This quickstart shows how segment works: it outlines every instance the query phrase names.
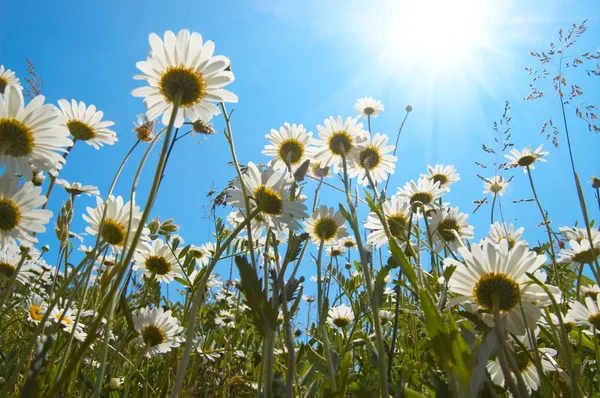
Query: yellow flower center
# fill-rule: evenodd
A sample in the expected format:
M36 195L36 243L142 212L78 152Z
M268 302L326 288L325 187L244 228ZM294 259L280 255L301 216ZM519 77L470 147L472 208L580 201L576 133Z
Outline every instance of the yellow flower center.
M78 120L71 120L67 122L67 126L71 135L77 140L86 141L95 138L96 134L93 128L89 126L89 125Z
M441 187L447 183L448 181L448 177L442 174L436 174L430 177L433 182L438 182L440 187Z
M58 315L57 313L55 317L58 322L63 322L67 325L70 325L72 321L71 320L68 316L61 317L62 313L59 313Z
M2 198L0 200L0 230L9 231L16 227L21 219L21 213L19 209L14 202L8 199Z
M375 169L379 165L381 161L381 157L377 148L373 146L368 146L362 151L361 151L359 156L360 162L360 166L366 169L371 170Z
M304 147L301 142L295 139L288 139L281 143L278 150L279 156L284 162L287 162L289 157L289 162L293 165L297 163L301 160L304 153Z
M254 190L254 198L255 198L257 207L264 213L268 215L275 216L282 214L283 210L283 201L281 197L277 192L270 188L265 186L261 186Z
M442 237L444 241L449 242L453 242L457 240L457 236L454 232L460 233L460 227L458 221L454 219L448 218L441 221L438 225L436 229L437 233Z
M322 241L326 242L332 239L337 235L339 227L334 219L327 217L318 219L315 223L314 230L315 235Z
M31 317L34 321L40 321L43 317L43 313L42 309L38 306L36 305L32 305L29 309L29 313Z
M193 258L197 259L200 259L206 256L204 254L201 250L191 249L190 251L189 249L189 253Z
M595 260L600 254L600 250L599 250L595 248L591 248L584 251L577 253L573 256L572 261L575 262L582 264L592 264Z
M527 352L523 350L518 350L515 355L516 359L517 365L520 372L522 373L532 365L532 363L529 356Z
M169 273L172 269L171 265L164 257L160 256L148 256L145 261L145 266L147 270L151 273L160 275L164 275Z
M3 275L7 277L12 277L16 269L14 266L8 263L4 262L0 262L0 275Z
M517 162L519 166L521 166L525 167L530 165L534 163L536 159L536 157L532 155L526 155L519 158Z
M346 155L349 154L352 148L353 141L351 136L345 131L335 131L329 138L329 148L333 154L341 156L342 154Z
M410 201L412 207L412 211L415 212L422 207L431 203L433 199L433 197L430 193L426 192L417 192L411 196Z
M153 325L148 325L142 330L141 334L145 345L151 347L156 346L166 341L166 336L165 332L161 329Z
M494 302L497 302L499 311L508 311L515 307L519 300L520 290L518 284L506 274L491 272L483 275L475 285L473 291L473 296L476 303L482 307L485 311L492 312L494 309Z
M184 108L192 106L201 101L206 96L206 84L202 74L190 68L181 65L174 67L169 67L162 75L159 82L159 89L164 98L167 103L173 104L178 96L181 95L180 107Z
M350 320L347 318L338 317L338 318L333 319L333 324L338 327L342 328L346 326L350 323Z
M595 329L600 330L600 312L597 313L593 315L588 318L588 321Z
M369 107L365 107L363 111L365 115L371 115L375 113L375 109L373 107L367 106Z
M405 231L408 224L408 220L404 215L400 214L394 214L387 217L387 220L391 235L397 238L404 238Z
M34 147L34 139L32 130L22 122L18 120L5 118L0 118L0 154L2 154L14 157L22 157L31 153Z
M490 186L490 191L494 193L497 193L502 191L504 186L498 183L492 183Z
M101 236L104 241L112 245L117 246L122 246L125 242L126 233L126 229L124 225L112 219L108 218L104 220L104 224L102 228L102 232Z
M347 240L343 242L345 243L343 244L345 248L353 248L355 246L355 242L351 240Z

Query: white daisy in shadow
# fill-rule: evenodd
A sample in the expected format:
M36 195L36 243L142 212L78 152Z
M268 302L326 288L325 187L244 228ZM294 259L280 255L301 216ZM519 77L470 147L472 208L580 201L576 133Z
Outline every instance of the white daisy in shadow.
M358 123L357 119L349 117L344 120L339 115L336 120L332 117L325 119L324 126L317 126L319 133L318 139L315 139L314 143L317 148L314 153L315 161L320 163L322 167L333 166L334 172L337 173L343 168L343 154L349 163L351 158L358 156L358 149L357 145L367 140L366 133L363 129L363 123Z
M434 247L437 252L441 252L445 246L445 242L453 251L464 245L462 243L465 239L469 240L474 238L473 227L467 221L468 215L464 213L459 213L458 207L452 208L443 208L432 211L431 216L430 226Z
M102 121L103 111L97 111L94 105L87 107L83 101L77 103L74 99L69 103L65 98L58 101L61 111L65 117L66 121L66 126L75 140L82 141L96 149L105 144L112 145L117 141L116 133L108 128L115 124L111 121Z
M449 186L460 180L460 174L456 172L455 166L451 165L445 165L437 164L434 166L428 166L428 174L421 174L421 178L426 178L434 182L438 182L440 187L449 192Z
M238 96L222 88L234 81L234 74L229 70L230 60L224 56L213 56L214 44L211 40L203 43L202 37L199 33L180 30L176 36L172 31L165 31L164 40L154 33L149 34L151 52L146 61L140 61L135 65L143 74L134 76L134 79L147 80L148 86L133 89L132 96L143 97L148 110L145 115L152 121L162 114L162 123L167 126L173 110L173 106L179 95L180 103L174 125L177 128L181 127L186 118L192 121L199 119L208 122L215 115L219 114L221 110L214 104L221 102L238 102Z
M395 195L383 204L383 212L391 235L401 241L407 240L408 227L411 213L411 207L410 202L403 197ZM367 242L375 245L376 248L380 248L383 245L388 243L388 237L385 232L383 225L376 212L371 212L368 216L364 224L365 228L371 231L367 238Z
M312 152L314 148L311 147L312 141L312 132L307 133L303 125L284 123L284 125L278 130L272 129L270 134L265 136L271 144L266 145L262 153L273 158L269 163L275 170L287 172L289 162L293 172L297 170L307 159L312 159Z

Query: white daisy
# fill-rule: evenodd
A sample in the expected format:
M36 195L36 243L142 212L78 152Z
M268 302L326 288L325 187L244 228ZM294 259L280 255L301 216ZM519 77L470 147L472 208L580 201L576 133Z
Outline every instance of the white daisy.
M63 179L56 179L56 184L64 188L67 193L77 196L82 194L86 194L88 196L99 196L100 194L98 187L90 185L82 185L81 183L77 182L70 183Z
M589 236L586 228L572 227L560 227L559 230L560 232L567 241L574 240L579 243L584 239L589 240ZM596 246L600 241L600 232L598 228L591 227L590 232L592 239Z
M154 134L155 120L149 120L145 114L137 114L137 120L134 124L133 130L136 134L136 136L140 141L145 142L150 142L154 138Z
M309 170L309 174L314 178L320 180L331 176L330 171L331 166L324 166L322 162L312 161L311 162Z
M235 317L231 311L225 310L220 310L217 317L215 319L215 324L218 325L228 327L235 327Z
M77 340L82 341L88 336L83 330L85 325L79 321L76 327L75 326L77 319L77 309L73 308L69 308L65 309L58 306L55 306L52 310L50 317L56 323L61 325L64 332L69 334L73 333L74 336Z
M338 239L348 236L345 224L345 219L339 211L336 212L333 207L329 208L324 204L313 213L313 215L304 222L305 230L310 236L315 245L319 245L322 243L326 246L334 245L338 243Z
M504 240L508 242L509 249L513 247L517 242L521 241L521 237L525 229L522 227L516 230L512 223L507 226L505 223L496 222L490 226L490 230L486 238L492 242L498 244Z
M589 297L585 297L585 305L577 301L570 302L571 309L568 311L567 316L575 322L579 326L587 327L591 328L593 332L600 333L600 295L595 298Z
M195 259L197 265L201 267L208 265L211 256L209 252L204 245L202 246L190 245L187 254Z
M117 140L116 133L107 128L115 124L111 121L102 121L103 111L97 111L94 105L87 107L83 101L78 103L73 99L70 104L65 98L58 101L61 111L66 119L66 126L75 140L83 141L97 149L104 144L113 145Z
M213 340L209 347L206 343L206 336L201 336L198 338L196 351L198 352L199 356L202 360L203 363L212 362L220 358L220 354L215 351L216 342Z
M153 278L160 282L170 283L177 277L182 278L183 271L179 263L178 259L181 249L173 249L161 239L157 237L149 246L149 251L143 252L136 251L134 255L135 262L132 269L142 272L146 277Z
M339 240L339 245L346 249L352 249L357 247L357 243L355 238L352 236L348 236Z
M9 246L17 246L18 242L27 246L30 246L38 241L30 232L42 233L46 230L43 224L47 224L52 216L52 212L48 210L38 208L46 202L46 197L41 195L42 187L35 187L31 182L27 182L19 187L19 183L18 178L11 178L11 174L5 174L0 177L0 245L3 249Z
M337 120L332 117L324 121L324 126L317 126L319 133L319 138L315 139L314 143L317 147L314 154L315 161L321 163L322 167L333 166L335 173L338 173L343 167L342 155L344 155L349 163L351 158L358 156L358 150L357 145L366 140L366 131L363 130L363 123L358 123L357 119L349 117L344 121L340 115Z
M307 133L303 125L284 123L284 125L278 130L272 129L270 134L264 136L270 141L271 145L266 145L262 153L273 158L269 163L276 170L287 171L287 164L289 160L293 172L307 160L312 158L313 147L309 146L312 144L312 132Z
M14 247L8 246L0 251L0 281L4 278L8 279L12 278L21 262L22 256ZM16 277L16 281L22 285L29 285L32 281L36 281L41 271L38 266L26 259L23 263Z
M592 299L596 300L598 296L600 293L600 287L596 284L592 285L581 286L581 293L585 296L591 297Z
M154 33L150 34L149 41L151 48L150 56L144 61L139 62L135 65L144 74L134 76L134 79L147 80L148 86L138 88L132 91L132 95L138 97L144 97L144 102L148 109L146 113L148 119L153 120L162 114L162 123L167 126L176 100L180 95L180 104L174 125L177 129L182 126L185 118L192 120L203 119L206 123L215 115L220 113L219 109L213 102L238 102L237 96L222 88L234 81L234 76L232 72L227 70L229 66L229 59L224 56L213 56L214 48L214 43L210 41L203 42L201 35L195 32L191 33L187 30L180 30L177 36L171 31L165 31L164 41Z
M346 249L342 246L338 244L333 244L335 245L331 245L326 248L326 252L327 256L334 257L338 257L342 255L346 252Z
M546 255L538 255L529 249L525 243L519 242L510 250L506 241L496 244L486 240L482 246L472 245L470 251L463 247L457 248L465 263L449 258L444 260L444 267L456 266L455 270L448 282L449 291L460 295L450 301L450 305L461 304L467 309L480 314L486 323L491 322L495 301L501 316L506 319L506 330L515 334L523 335L526 329L519 302L521 301L528 325L532 327L536 324L540 316L540 307L550 305L551 301L544 289L538 285L532 283L526 273L533 273L540 281L545 282L547 275L539 270L546 260ZM561 292L557 287L550 285L546 285L559 302Z
M0 165L6 165L5 173L22 175L27 181L31 180L33 175L31 165L44 172L53 172L57 169L61 169L64 162L63 154L66 148L72 145L68 130L64 125L65 120L63 115L50 104L43 105L45 96L38 96L33 99L25 106L22 92L12 85L7 87L4 95L0 97Z
M394 318L394 314L392 311L386 310L379 310L379 315L383 325L384 324L385 324L392 321Z
M139 310L133 317L134 329L140 334L135 340L139 346L143 348L142 353L147 357L162 354L168 352L173 348L177 347L185 340L178 335L183 331L182 327L178 325L178 319L172 316L171 310L165 311L161 307L155 308L146 307Z
M466 239L469 240L474 238L473 227L467 221L468 215L464 213L459 213L458 206L454 208L442 208L435 211L431 214L430 229L431 227L433 243L437 252L441 251L445 248L444 241L453 251L464 244L461 243Z
M489 193L496 194L502 196L506 190L508 186L508 182L506 182L502 176L494 176L485 180L484 185L484 189L483 193Z
M4 65L0 65L0 94L5 94L7 87L13 86L19 90L22 90L22 87L19 81L14 72L9 69L5 69Z
M536 365L531 359L534 355L538 355L531 347L528 336L521 336L519 340L526 350L516 343L511 340L510 346L513 350L517 365L529 392L537 390L541 383ZM551 348L545 347L537 347L539 353L541 365L544 373L558 370L554 363L556 362L551 358L557 355L557 351ZM498 358L488 362L487 369L493 382L497 385L502 386L505 384L505 378ZM516 377L512 371L511 371L512 378Z
M445 165L437 164L434 166L428 166L428 174L421 174L421 178L426 178L434 182L438 182L440 187L445 189L446 191L450 191L449 186L461 179L460 178L460 174L456 172L455 166L451 165Z
M440 188L439 183L426 178L419 178L417 184L413 181L406 183L404 187L398 190L398 196L402 197L409 201L413 212L418 214L428 212L426 211L433 210L436 206L435 201L443 195L447 191L443 188Z
M600 256L600 239L593 242L593 246L588 239L581 239L579 243L575 240L570 240L569 243L570 249L562 249L559 253L558 263L564 263L571 264L575 267L584 264L593 264Z
M365 140L357 144L358 149L350 159L349 166L349 177L358 177L358 182L364 185L368 185L369 183L366 173L367 169L374 183L380 183L388 178L388 174L394 174L396 157L387 153L394 151L394 145L387 145L389 138L387 135L378 133L372 136L367 133Z
M358 117L377 117L380 113L384 111L384 106L380 100L376 100L371 97L362 97L357 100L354 107L358 113Z
M534 163L538 161L542 162L546 162L545 156L547 156L550 152L542 152L541 150L544 145L540 145L534 152L531 148L525 148L521 151L516 149L512 149L509 154L504 155L509 161L507 165L515 168L519 167L523 167L523 172L526 173L528 166L530 170L535 168Z
M407 236L407 231L411 210L411 206L409 201L402 197L395 195L383 204L383 212L390 230L390 234L401 241L406 240ZM378 249L383 245L388 243L388 239L381 221L375 212L371 212L368 216L364 224L365 228L372 231L367 238L367 242L375 245Z
M107 385L109 389L109 390L114 391L119 390L124 383L124 377L113 377L112 379L111 377Z
M316 299L316 297L312 295L303 295L302 298L302 300L306 301L308 303L313 303Z
M47 309L47 304L42 297L35 293L31 293L27 298L24 304L24 309L27 313L28 320L38 325L44 316Z
M342 305L335 307L330 308L328 312L327 321L330 325L336 327L341 328L345 327L352 322L355 318L352 308L343 304Z
M289 183L284 174L271 168L261 172L257 166L253 163L249 161L247 173L243 177L244 184L248 194L252 197L250 200L251 211L256 208L260 209L258 219L275 230L282 231L289 227L293 230L298 229L300 226L297 220L304 218L306 207L303 203L290 201L290 194L288 190ZM229 197L228 204L245 210L246 205L241 183L237 178L233 183L233 188L228 190Z
M84 220L90 224L86 229L86 232L93 236L97 236L101 228L101 240L108 243L116 253L121 253L126 240L129 224L131 218L131 230L129 238L130 243L134 234L139 225L142 215L141 207L134 205L132 207L130 202L124 203L122 196L115 197L110 195L106 203L99 197L96 198L96 208L87 207L86 209L89 215L83 215ZM143 230L141 237L136 249L143 250L147 249L143 242L150 240L148 236L149 231L146 227L142 226ZM107 206L106 216L103 223L101 223L105 205Z

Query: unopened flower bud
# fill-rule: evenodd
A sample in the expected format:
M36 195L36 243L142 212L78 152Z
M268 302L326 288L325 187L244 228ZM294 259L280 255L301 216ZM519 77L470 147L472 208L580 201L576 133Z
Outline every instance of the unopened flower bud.
M123 379L121 378L111 378L108 383L108 388L111 390L116 391L114 390L119 390L121 386L123 383Z
M135 132L138 139L144 142L150 142L153 138L153 133L155 122L148 119L145 114L139 114L138 117L138 121L134 125L133 131Z
M45 180L46 177L44 173L40 171L34 171L32 182L34 186L41 186Z
M411 105L409 105L411 104L407 105L405 109L406 109L406 112L410 113L413 109Z
M215 135L216 132L210 123L204 121L199 119L192 123L192 127L193 131L201 134L210 135Z
M47 244L42 246L42 250L43 252L47 252L50 251L50 246Z
M592 176L591 180L591 184L594 189L600 189L600 178L593 176Z

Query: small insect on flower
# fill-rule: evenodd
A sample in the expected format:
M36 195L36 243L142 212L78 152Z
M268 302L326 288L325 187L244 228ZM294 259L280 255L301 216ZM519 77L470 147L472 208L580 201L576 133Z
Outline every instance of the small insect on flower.
M39 240L30 232L35 232L40 233L46 230L44 225L47 224L52 216L52 211L37 208L46 203L46 197L41 194L42 188L34 186L32 182L27 182L20 186L18 178L12 178L12 175L6 173L0 177L0 246L3 248L13 247L16 252L19 243L30 246Z
M172 316L171 310L165 311L161 308L154 308L146 307L139 310L133 317L134 328L139 335L135 340L142 349L142 353L147 357L158 355L168 352L173 348L177 347L185 340L178 335L183 331L182 327L178 325L178 319Z
M176 102L180 105L174 124L177 129L182 126L185 119L210 121L213 116L219 114L221 110L213 103L226 102L238 102L238 96L222 88L234 81L234 74L229 69L229 59L223 56L213 56L215 46L212 41L203 42L202 37L199 33L180 30L176 36L172 31L165 31L164 40L154 33L150 34L149 41L151 48L150 56L144 61L139 62L135 65L144 74L133 76L138 80L145 80L149 85L133 90L132 96L144 98L144 102L148 108L146 115L152 121L162 114L162 123L167 126Z
M151 142L154 136L153 132L155 125L155 120L149 120L145 114L137 114L137 122L134 123L133 131L135 132L138 139L143 142Z
M19 81L14 72L9 69L5 69L4 65L0 65L0 94L4 94L8 86L12 86L22 92L22 87Z
M5 165L5 174L10 175L19 174L29 181L34 177L30 165L35 166L38 170L49 173L61 169L65 161L62 155L73 143L69 136L69 132L65 125L65 117L50 104L44 105L45 96L38 96L33 99L25 106L22 91L10 84L6 89L4 95L0 96L0 165Z
M78 103L73 99L70 104L65 98L58 101L61 111L66 119L66 126L75 140L82 141L96 149L105 144L112 145L117 141L116 133L108 128L115 124L111 121L102 121L103 111L97 111L94 105L87 107L83 101Z
M331 326L340 328L344 328L354 321L355 317L352 308L343 304L342 305L335 307L330 308L328 312L327 321Z
M362 97L357 100L354 107L358 113L358 117L376 117L382 112L384 112L384 106L380 100L376 100L371 97Z
M546 162L545 156L546 156L550 153L541 151L543 145L541 145L533 152L529 146L529 148L525 148L521 151L515 149L511 149L510 154L504 155L509 161L507 165L515 168L519 167L523 167L523 172L526 173L528 169L535 169L534 162Z

